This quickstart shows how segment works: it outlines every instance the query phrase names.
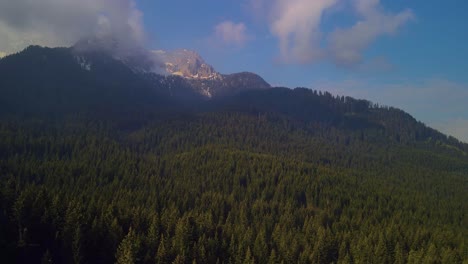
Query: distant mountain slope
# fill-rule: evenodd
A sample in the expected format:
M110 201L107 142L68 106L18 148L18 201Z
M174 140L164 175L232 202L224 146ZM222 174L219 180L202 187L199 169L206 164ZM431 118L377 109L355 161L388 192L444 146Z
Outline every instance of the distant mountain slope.
M468 258L466 239L468 202L468 145L433 130L399 109L377 106L368 101L300 88L271 88L256 74L244 73L222 76L222 81L156 74L138 66L138 62L97 51L79 51L68 48L51 49L32 46L20 53L0 60L0 223L0 255L5 263L98 263L439 263L465 263ZM212 97L209 101L200 91L208 91Z
M259 75L243 73L231 75L222 75L212 70L208 70L218 77L210 79L190 79L183 76L173 75L161 75L153 72L152 68L153 58L140 59L145 53L141 51L137 57L126 56L121 58L108 50L112 43L88 40L80 43L71 48L48 48L36 46L30 46L23 51L6 57L0 60L0 70L2 74L0 81L0 91L4 96L0 97L1 109L21 109L36 112L66 111L87 108L91 111L98 109L125 109L134 108L138 106L143 110L165 105L190 104L208 98L231 95L246 89L264 89L270 87ZM107 48L96 48L102 46Z
M445 135L434 129L429 127L415 119L407 113L397 108L376 106L369 101L342 96L334 96L327 92L314 91L306 88L291 89L287 88L272 88L274 89L245 91L233 96L213 101L212 105L217 111L240 112L252 115L260 115L269 114L273 116L279 116L290 119L303 126L310 124L319 123L327 127L331 127L351 132L358 132L362 134L362 140L387 144L418 144L431 148L436 145L448 152L452 152L456 155L468 155L468 144L463 143L453 137Z
M237 111L272 112L303 121L324 122L352 129L370 128L383 131L395 141L405 142L431 140L466 149L466 146L418 122L408 114L398 109L373 107L370 102L346 97L334 97L328 93L318 93L305 88L292 90L287 88L268 89L270 85L256 74L246 72L228 75L219 74L202 60L196 53L188 51L180 51L170 55L166 54L175 63L189 62L187 68L173 64L174 70L182 71L184 75L191 74L191 76L161 75L145 72L137 71L126 63L100 51L86 50L78 51L74 48L45 48L32 45L23 51L0 60L0 71L4 77L0 79L0 108L3 113L100 113L116 113L137 112L152 113L165 109L181 109L198 105L197 108L204 109L209 106L214 111L231 108ZM211 104L202 103L207 96L215 98Z
M32 46L17 54L9 56L0 60L0 70L4 78L0 78L0 107L4 110L34 112L56 112L112 110L125 111L125 109L146 108L154 108L163 104L168 104L176 98L180 100L187 98L200 98L188 85L184 85L183 80L156 75L150 80L134 72L125 64L105 54L97 52L75 53L71 48L44 48L36 46Z

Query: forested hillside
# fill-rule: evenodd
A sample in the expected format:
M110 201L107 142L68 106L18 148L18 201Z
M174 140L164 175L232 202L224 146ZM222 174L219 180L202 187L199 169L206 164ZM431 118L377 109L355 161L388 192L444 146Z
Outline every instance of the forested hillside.
M116 83L117 92L111 94L97 88L108 85L106 78L100 83L84 73L95 86L69 94L65 92L56 98L57 83L25 81L20 92L5 80L0 88L4 101L16 102L25 93L27 100L35 100L29 93L37 88L45 101L10 105L1 109L0 121L0 257L6 263L186 263L466 263L468 259L468 154L467 145L427 127L401 110L375 105L367 101L304 89L280 88L246 91L233 96L211 100L177 101L166 94L135 85L132 94ZM134 75L122 68L123 75L130 84ZM151 97L159 102L151 106Z

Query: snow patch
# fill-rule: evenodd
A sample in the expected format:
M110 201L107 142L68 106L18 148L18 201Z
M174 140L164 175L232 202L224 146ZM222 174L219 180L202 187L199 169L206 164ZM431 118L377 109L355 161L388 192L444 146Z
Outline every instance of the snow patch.
M201 90L201 94L209 98L212 98L212 95L210 91L210 87L206 88L202 88Z
M92 67L92 63L86 60L86 58L82 56L75 56L75 59L79 65L80 65L82 69L87 71L91 71Z

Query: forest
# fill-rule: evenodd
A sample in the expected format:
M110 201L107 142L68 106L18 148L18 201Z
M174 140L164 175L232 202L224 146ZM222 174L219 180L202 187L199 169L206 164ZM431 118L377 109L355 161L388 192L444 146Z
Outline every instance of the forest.
M233 96L210 100L172 100L163 93L150 90L145 82L137 82L126 69L114 65L115 82L83 72L76 78L74 65L63 64L61 68L50 68L49 72L62 71L53 82L46 65L38 71L25 71L21 74L6 74L0 81L0 185L0 259L5 263L370 263L468 263L468 145L428 127L401 110L361 100L303 88L279 88L246 91ZM0 70L6 72L21 61L40 61L43 56L27 57L27 53L35 53L35 47L17 56L0 60ZM60 53L47 53L49 60L66 55ZM128 83L134 90L124 89Z

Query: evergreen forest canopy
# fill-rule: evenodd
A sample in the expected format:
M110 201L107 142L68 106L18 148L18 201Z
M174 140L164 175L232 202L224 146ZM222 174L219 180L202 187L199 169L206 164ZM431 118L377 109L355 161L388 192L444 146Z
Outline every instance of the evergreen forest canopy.
M299 88L254 89L208 101L198 97L180 77L151 76L133 71L123 64L103 54L87 54L95 66L91 72L77 65L72 50L31 47L22 52L0 60L0 149L0 258L8 263L205 263L468 263L468 145L431 129L399 109L375 105L367 101Z

